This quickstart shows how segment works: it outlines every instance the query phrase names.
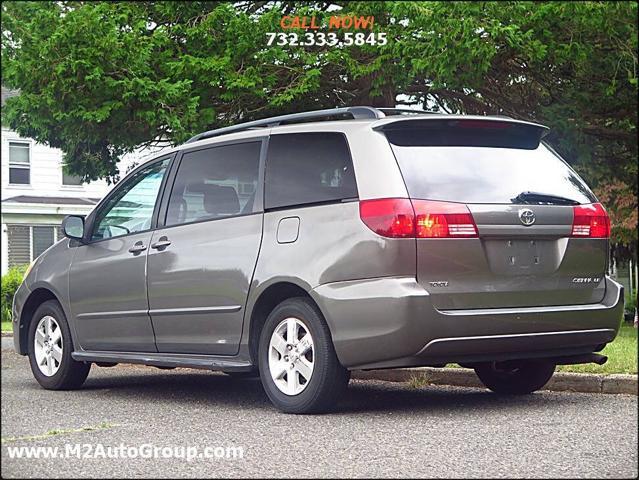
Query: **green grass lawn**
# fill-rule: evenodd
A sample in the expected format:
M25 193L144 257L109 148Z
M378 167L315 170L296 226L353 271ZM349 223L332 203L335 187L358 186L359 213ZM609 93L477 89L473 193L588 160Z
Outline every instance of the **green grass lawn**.
M585 373L601 373L605 374L618 373L627 373L636 374L637 370L638 352L637 354L638 342L638 329L635 329L632 325L624 324L615 340L609 344L599 353L608 356L608 361L602 366L595 364L567 365L559 366L557 370L561 371Z
M11 322L1 322L1 331L4 332L12 332L12 327Z

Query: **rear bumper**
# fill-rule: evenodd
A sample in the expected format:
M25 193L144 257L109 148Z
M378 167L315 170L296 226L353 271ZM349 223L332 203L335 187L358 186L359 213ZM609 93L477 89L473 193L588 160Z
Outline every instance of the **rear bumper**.
M606 295L600 304L440 311L433 307L428 292L411 277L389 277L326 284L315 288L311 293L325 315L331 331L337 355L343 365L349 368L386 368L527 358L537 358L588 353L599 350L617 335L623 312L623 286L606 277Z

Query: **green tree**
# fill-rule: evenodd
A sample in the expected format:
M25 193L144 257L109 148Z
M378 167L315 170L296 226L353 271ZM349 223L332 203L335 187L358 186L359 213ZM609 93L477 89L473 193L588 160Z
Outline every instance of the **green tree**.
M553 128L549 140L591 184L612 213L615 241L637 248L637 3L627 2L244 2L5 2L2 6L2 81L6 86L20 89L20 96L8 100L2 119L20 133L64 150L69 170L87 179L115 178L118 158L137 147L157 143L177 144L200 131L240 121L299 110L359 104L393 106L399 103L426 105L429 109L456 113L501 114L542 122ZM319 21L335 14L375 15L375 30L387 32L390 40L386 46L318 47L266 46L266 32L278 32L281 15L316 15Z

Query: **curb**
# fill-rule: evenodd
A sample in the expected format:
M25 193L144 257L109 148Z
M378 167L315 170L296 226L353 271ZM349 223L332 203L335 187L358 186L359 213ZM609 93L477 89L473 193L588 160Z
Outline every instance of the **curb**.
M11 337L11 338L13 337L13 333L11 332L1 332L0 331L1 337Z
M364 380L377 380L395 382L422 381L426 384L456 386L479 388L485 388L471 369L457 368L438 368L424 367L420 368L356 371L352 373L352 378ZM563 391L589 393L622 394L638 395L638 375L626 374L612 374L608 375L561 372L556 372L543 389L550 391Z

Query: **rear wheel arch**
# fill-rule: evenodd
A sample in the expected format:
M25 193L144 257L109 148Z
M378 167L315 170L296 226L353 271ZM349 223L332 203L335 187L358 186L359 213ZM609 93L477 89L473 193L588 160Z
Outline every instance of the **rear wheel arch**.
M321 308L306 289L297 284L287 281L280 281L269 286L263 291L259 295L253 306L250 317L249 334L249 347L250 357L253 364L257 366L259 341L262 330L267 318L274 308L286 299L298 297L306 298L313 302L317 308L321 313Z
M22 310L19 321L20 335L20 349L22 354L28 353L28 335L30 324L37 309L45 302L51 300L55 300L61 307L63 311L62 303L56 295L50 290L40 286L31 292L26 301Z

